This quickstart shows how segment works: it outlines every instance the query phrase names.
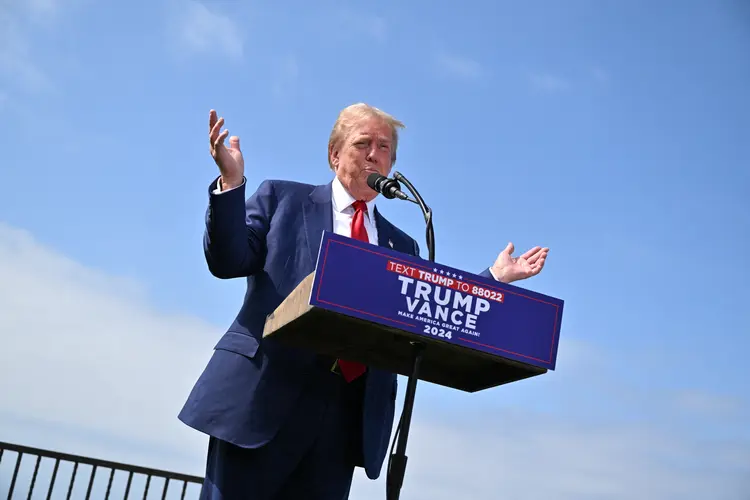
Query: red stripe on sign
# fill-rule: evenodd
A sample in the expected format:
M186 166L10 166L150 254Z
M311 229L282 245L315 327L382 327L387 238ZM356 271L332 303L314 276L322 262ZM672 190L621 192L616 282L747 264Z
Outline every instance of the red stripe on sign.
M500 291L487 288L477 285L472 285L463 281L437 273L432 272L389 260L386 266L389 271L422 281L444 287L489 300L502 303L504 300L504 293Z

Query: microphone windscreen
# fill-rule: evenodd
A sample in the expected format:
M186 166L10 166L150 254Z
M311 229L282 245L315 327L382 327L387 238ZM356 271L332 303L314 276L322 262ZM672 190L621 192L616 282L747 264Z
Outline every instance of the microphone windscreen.
M379 181L385 177L380 174L375 172L370 174L367 178L367 183L370 188L380 193L379 185Z

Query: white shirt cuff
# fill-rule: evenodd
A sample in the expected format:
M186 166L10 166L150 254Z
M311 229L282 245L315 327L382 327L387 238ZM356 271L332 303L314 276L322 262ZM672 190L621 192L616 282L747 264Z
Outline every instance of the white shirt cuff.
M217 195L231 191L240 187L244 184L246 180L244 176L242 182L242 183L237 186L233 188L224 190L222 191L221 181L221 177L219 177L216 182L216 186L213 191L213 195Z

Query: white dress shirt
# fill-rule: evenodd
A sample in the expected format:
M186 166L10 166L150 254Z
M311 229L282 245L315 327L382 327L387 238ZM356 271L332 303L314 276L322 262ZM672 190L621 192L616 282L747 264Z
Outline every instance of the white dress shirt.
M341 183L337 176L335 177L332 184L333 231L337 234L349 237L351 237L351 227L353 216L355 211L352 205L356 200L348 192ZM376 201L372 200L366 203L367 209L365 216L365 226L370 244L378 245L378 234L374 216L375 202ZM220 179L218 179L214 190L214 194L219 194L232 190L221 191Z
M356 200L348 192L337 177L333 179L332 188L333 230L337 234L351 237L351 227L353 216L355 211L352 205ZM375 203L374 199L366 203L367 209L364 222L370 244L378 245L378 237L374 214Z

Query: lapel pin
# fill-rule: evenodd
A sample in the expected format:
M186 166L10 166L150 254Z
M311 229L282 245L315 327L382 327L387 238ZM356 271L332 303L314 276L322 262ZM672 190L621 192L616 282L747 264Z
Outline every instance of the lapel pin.
M388 243L391 249L392 248L394 247L392 240L391 241L389 238Z

